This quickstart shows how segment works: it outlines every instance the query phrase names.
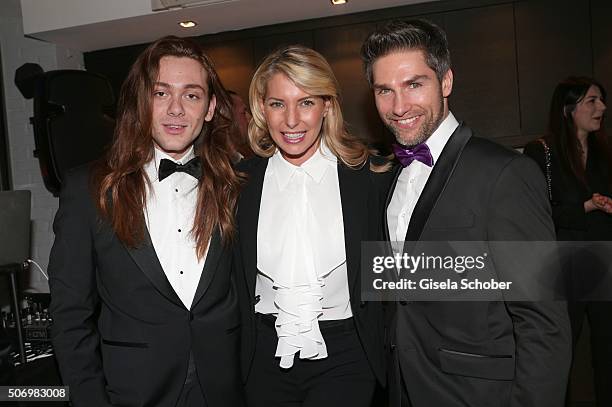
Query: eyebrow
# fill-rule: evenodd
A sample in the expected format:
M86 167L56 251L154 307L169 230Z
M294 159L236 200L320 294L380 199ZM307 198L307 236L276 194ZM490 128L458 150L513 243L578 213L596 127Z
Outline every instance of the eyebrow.
M195 89L193 88L199 89L206 93L206 89L204 89L201 85L197 84L186 84L181 87L183 89ZM154 86L158 86L168 88L173 88L174 86L164 82L156 82Z
M401 82L402 86L405 86L417 81L425 79L427 80L431 79L429 75L416 75L412 77ZM373 86L374 89L388 89L391 87L390 86L386 84L382 84L374 83Z
M321 96L317 96L311 95L312 96L308 96L298 99L298 103L299 102L309 99L320 97ZM264 99L265 100L269 100L271 99L276 101L280 101L284 102L284 99L271 96Z

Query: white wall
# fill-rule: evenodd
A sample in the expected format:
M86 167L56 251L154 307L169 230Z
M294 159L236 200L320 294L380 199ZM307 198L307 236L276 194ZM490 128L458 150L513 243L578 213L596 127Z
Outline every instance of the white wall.
M25 34L55 30L68 27L84 25L139 16L152 13L150 0L25 0L21 0L22 14Z
M14 74L16 69L24 63L29 62L38 63L45 71L59 69L83 69L84 65L82 54L44 42L24 37L22 22L20 0L0 0L0 56L2 60L3 87L4 87L10 161L13 189L29 189L32 193L32 235L31 258L40 264L46 272L50 249L53 241L52 222L58 206L58 199L45 189L39 167L38 160L33 157L34 143L33 129L28 120L33 114L32 100L26 100L21 94L14 84ZM48 292L47 281L32 267L29 278L23 279L33 291ZM0 306L5 302L3 297Z

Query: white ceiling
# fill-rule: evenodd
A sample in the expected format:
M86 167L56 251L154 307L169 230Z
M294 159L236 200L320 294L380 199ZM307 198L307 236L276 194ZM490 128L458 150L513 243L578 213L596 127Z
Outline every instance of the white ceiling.
M151 0L21 0L24 33L28 36L64 46L78 51L89 51L150 42L165 35L194 36L310 19L347 14L377 9L429 2L438 0L350 0L347 5L333 6L329 0L230 0L223 3L165 11L153 12L151 8ZM198 22L198 26L191 29L185 29L178 26L178 21L193 20Z

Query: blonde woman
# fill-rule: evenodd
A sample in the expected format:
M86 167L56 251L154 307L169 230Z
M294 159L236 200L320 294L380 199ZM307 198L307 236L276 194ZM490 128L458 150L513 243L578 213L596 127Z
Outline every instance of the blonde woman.
M338 83L327 61L317 52L301 46L290 46L270 54L257 69L250 86L250 105L253 117L249 125L251 147L258 157L242 163L240 169L249 177L239 199L237 219L240 240L237 246L238 281L243 313L243 370L249 406L370 406L377 381L384 382L384 372L381 303L367 303L360 300L360 241L379 240L382 221L382 197L376 185L384 184L383 168L372 165L367 145L346 131L339 103Z

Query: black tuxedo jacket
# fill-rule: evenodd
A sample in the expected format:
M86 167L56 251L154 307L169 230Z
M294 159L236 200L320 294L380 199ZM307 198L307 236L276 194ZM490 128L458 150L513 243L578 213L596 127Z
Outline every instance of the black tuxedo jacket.
M382 210L384 195L378 188L380 184L375 179L384 175L374 173L370 171L367 164L359 170L353 170L339 163L338 168L339 184L344 225L344 232L350 301L356 328L370 365L380 383L385 383L385 374L383 344L383 324L382 304L378 302L364 302L360 300L360 286L361 242L378 240L382 239ZM242 342L242 361L243 381L247 380L255 348L256 339L255 312L255 289L257 269L257 228L264 177L269 160L256 157L241 163L239 169L247 174L248 180L241 193L238 204L237 221L239 233L239 241L235 249L238 289L241 312L243 317Z
M231 254L221 244L219 232L213 234L202 275L190 310L185 307L166 278L147 232L145 244L135 249L125 248L108 225L99 219L90 190L88 169L82 168L66 176L60 199L60 206L54 222L55 239L49 263L53 344L64 383L69 387L74 407L86 407L116 405L127 406L174 406L180 393L186 377L190 352L193 354L201 387L209 406L242 406L243 401L239 370L239 331L240 319L236 296L231 284Z
M393 405L399 405L401 385L400 369L413 407L457 407L461 406L530 407L562 406L571 356L569 323L565 303L557 302L401 302L390 316L392 367L390 371L390 398ZM474 137L468 127L460 125L451 137L434 167L414 210L405 241L554 241L554 232L544 181L536 165L525 157L486 140ZM499 274L512 272L495 263L496 253L490 246L488 251ZM401 170L398 166L387 200L388 205ZM385 218L385 233L389 236Z

